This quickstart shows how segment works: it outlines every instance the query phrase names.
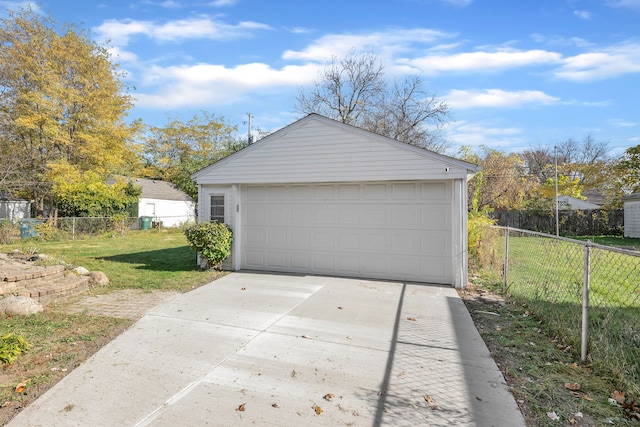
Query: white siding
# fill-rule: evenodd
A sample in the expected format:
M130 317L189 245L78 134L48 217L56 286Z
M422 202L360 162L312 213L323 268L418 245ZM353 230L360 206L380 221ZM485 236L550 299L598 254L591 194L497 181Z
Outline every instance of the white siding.
M624 202L624 236L634 238L640 238L640 200L630 200Z
M189 223L195 223L195 202L180 201L157 199L139 198L139 216L152 216L157 220L162 222L163 226L170 227L177 227ZM149 205L154 205L154 212L150 211Z
M467 178L468 170L462 163L430 152L340 124L316 120L308 120L299 125L266 138L195 175L197 182L203 184L232 183L271 183L412 180Z

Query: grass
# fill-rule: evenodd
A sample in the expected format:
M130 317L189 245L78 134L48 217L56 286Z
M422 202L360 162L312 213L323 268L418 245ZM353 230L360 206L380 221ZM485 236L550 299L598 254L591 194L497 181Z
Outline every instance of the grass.
M123 237L93 237L80 240L42 242L30 239L15 241L11 244L0 245L0 252L8 253L17 250L26 253L41 253L49 255L48 264L62 259L71 266L83 266L91 271L103 271L110 279L109 285L100 288L100 293L119 289L164 290L186 291L210 282L220 276L219 272L198 270L195 254L187 245L186 239L180 230L166 230L161 231L153 230L132 232ZM0 365L0 426L4 424L22 408L30 403L64 376L128 327L132 320L92 316L85 314L69 314L58 311L54 307L46 306L44 312L24 317L0 318L0 336L11 332L25 339L32 347L14 363ZM22 383L27 385L24 390L16 391L16 386Z
M618 236L576 236L570 238L577 240L586 241L588 240L594 243L606 246L616 247L633 250L640 250L640 238L633 238Z
M473 285L461 293L478 329L507 380L529 426L599 426L603 425L638 426L637 422L625 416L623 408L619 405L611 405L608 400L612 392L620 390L618 381L602 365L582 364L572 350L564 343L545 329L545 320L514 300L507 299L505 304L496 305L477 297L487 291L497 293L501 292L501 283L476 277ZM579 390L570 390L564 384L579 384ZM559 417L559 421L552 420L548 414L554 413ZM486 315L487 311L495 314Z
M0 246L0 251L9 252L15 249L25 253L37 252L46 254L58 260L62 260L74 266L82 266L91 271L103 271L110 279L109 289L169 289L181 291L188 290L200 284L208 278L215 279L215 272L203 272L198 269L194 252L187 245L186 239L180 230L166 229L160 232L156 230L142 231L133 231L124 237L116 236L93 237L80 240L50 241L45 242L29 239L12 244Z
M585 256L584 245L533 235L511 235L509 240L508 295L513 302L526 308L540 323L540 327L546 334L554 339L576 358L580 357L582 322L582 308ZM590 254L589 330L588 363L604 377L615 383L616 387L640 399L640 281L640 257L592 247ZM504 251L504 238L495 239L491 244L494 267L499 267Z

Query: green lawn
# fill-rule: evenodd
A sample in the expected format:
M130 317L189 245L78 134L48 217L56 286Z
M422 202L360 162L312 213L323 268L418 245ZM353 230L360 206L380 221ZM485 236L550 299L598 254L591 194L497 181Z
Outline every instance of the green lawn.
M640 250L640 238L633 238L618 236L576 236L570 238L583 241L589 240L594 243L601 245L608 246L623 248L634 250Z
M58 260L62 260L74 266L82 266L91 271L103 271L110 279L109 289L131 288L138 289L171 289L183 291L216 278L220 274L213 271L203 272L197 268L195 252L188 247L184 234L179 230L166 229L160 232L156 230L132 231L125 236L107 237L92 237L79 240L72 240L41 242L31 239L14 241L11 245L0 245L0 251L7 253L15 249L25 253L34 252L46 254Z

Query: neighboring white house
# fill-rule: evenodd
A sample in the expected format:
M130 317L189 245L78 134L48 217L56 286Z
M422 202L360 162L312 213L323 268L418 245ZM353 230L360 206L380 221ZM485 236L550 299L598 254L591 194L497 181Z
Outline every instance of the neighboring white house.
M588 210L599 209L603 206L585 200L579 199L575 197L564 195L558 197L558 203L559 209L564 210Z
M400 142L315 114L311 114L192 175L199 188L199 219L224 221L234 232L232 255L224 264L225 268L373 278L448 284L464 288L467 280L467 180L480 169L475 165Z
M624 237L640 238L640 192L636 193L623 197L624 211Z
M195 223L196 204L193 199L170 182L140 178L136 178L131 181L142 188L142 193L139 200L138 209L139 216L144 216L153 217L155 221L161 221L164 226L170 227L179 226L186 223Z
M28 200L12 198L5 194L0 193L0 220L7 219L14 221L22 219L30 218L30 203Z

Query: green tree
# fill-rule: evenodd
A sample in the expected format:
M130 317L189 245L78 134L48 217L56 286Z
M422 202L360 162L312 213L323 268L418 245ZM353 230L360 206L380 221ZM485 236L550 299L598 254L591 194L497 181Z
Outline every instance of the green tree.
M86 32L68 24L58 26L51 17L42 17L28 8L17 12L8 11L7 17L0 20L0 129L4 149L0 153L0 163L11 163L16 165L12 175L7 178L7 186L12 186L36 201L39 213L43 212L45 204L52 206L54 201L50 196L51 183L44 177L51 177L52 165L63 162L78 173L91 170L102 175L122 170L135 162L135 154L130 143L131 128L123 121L133 103L122 82L123 74L112 61L106 49L95 44Z
M618 159L611 162L610 173L611 179L608 186L606 186L608 200L613 207L622 208L622 197L632 193L640 192L640 145L628 148Z
M223 117L218 117L204 111L186 122L173 118L163 127L149 127L142 143L146 168L144 172L144 176L159 178L173 183L193 198L197 200L197 188L190 178L191 174L228 155L245 146L248 142L235 139L237 127L226 123Z
M305 92L304 88L300 89L295 107L296 111L305 114L316 113L349 124L404 142L442 153L449 145L441 133L442 127L446 124L450 114L448 104L425 91L423 80L418 76L410 76L401 81L388 82L384 76L384 66L374 54L360 54L352 51L342 59L333 57L320 74L312 90Z
M127 214L130 207L137 203L142 191L140 187L136 186L124 178L110 180L94 171L79 172L76 168L66 163L53 164L49 173L49 178L53 184L51 189L53 200L61 216L74 217L78 216L87 217L108 217Z
M469 200L472 204L472 211L479 212L489 209L522 209L527 201L537 191L539 186L535 179L526 173L522 159L518 154L513 153L509 154L483 146L477 154L468 147L462 147L459 154L462 159L482 166L482 170L471 179L468 185Z

